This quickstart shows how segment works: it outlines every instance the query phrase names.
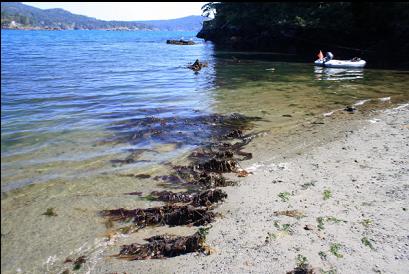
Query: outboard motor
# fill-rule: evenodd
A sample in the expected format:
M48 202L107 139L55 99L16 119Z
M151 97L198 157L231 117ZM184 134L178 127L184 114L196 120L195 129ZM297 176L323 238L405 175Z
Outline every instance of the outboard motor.
M326 60L325 61L327 62L333 59L334 55L330 52L327 52L326 55Z

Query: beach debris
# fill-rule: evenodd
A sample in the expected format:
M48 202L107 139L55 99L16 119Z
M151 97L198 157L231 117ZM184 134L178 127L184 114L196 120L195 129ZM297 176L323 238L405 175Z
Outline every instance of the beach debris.
M207 249L205 242L206 237L203 232L199 231L190 236L161 235L151 237L144 239L149 243L143 244L138 244L136 243L128 245L123 245L118 255L113 255L119 259L134 260L159 259L169 257L173 257L192 252L205 252Z
M208 65L208 63L201 63L197 58L196 60L192 65L188 65L188 68L191 69L196 72L201 70L203 67L207 67Z
M285 210L283 211L276 211L273 213L277 216L280 215L284 215L290 217L294 217L298 219L306 216L304 214L302 211L296 210Z
M47 210L43 213L40 215L44 215L49 217L58 216L58 214L56 213L54 208L47 208Z
M314 230L314 226L309 224L307 224L304 226L304 230Z
M139 228L143 228L152 225L167 225L171 226L186 225L191 225L198 226L207 224L213 222L216 214L207 208L196 208L190 205L166 205L166 206L143 209L137 208L139 209L128 210L123 208L111 210L104 210L101 212L102 216L107 217L115 221L131 221Z
M282 117L291 117L293 116L289 114L286 114L282 115Z
M241 171L240 169L237 173L238 175L236 176L241 177L246 177L251 174L253 174L253 172L249 172L243 169Z
M187 203L191 205L196 207L205 206L207 207L224 199L227 197L227 194L223 191L219 189L208 189L210 190L205 190L199 193L188 193L184 192L180 193L175 193L170 191L152 192L151 195L155 197L156 196L158 200L166 202L175 203L180 203L178 202Z
M195 42L191 41L188 41L180 39L181 40L167 40L166 42L167 44L180 45L195 45Z
M350 113L351 113L355 112L356 108L350 106L346 106L344 109L344 111L346 111Z

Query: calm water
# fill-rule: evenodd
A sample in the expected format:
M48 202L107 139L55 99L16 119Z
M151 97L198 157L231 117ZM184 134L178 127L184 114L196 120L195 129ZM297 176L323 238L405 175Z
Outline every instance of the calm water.
M273 134L293 128L304 121L353 104L359 105L369 99L380 104L406 102L408 98L409 72L364 69L358 70L314 68L311 64L273 62L274 55L261 55L236 52L215 52L213 45L194 38L195 33L169 32L60 31L1 31L1 115L2 273L14 273L19 270L24 273L58 273L64 269L62 263L67 256L87 255L90 259L87 266L91 270L98 264L105 263L102 254L111 247L103 240L106 228L96 212L105 208L148 206L156 204L123 193L135 191L147 192L161 188L152 180L140 180L120 175L132 173L166 174L166 163L182 161L188 152L210 138L211 129L200 123L200 118L213 113L238 113L262 117L255 130L267 130ZM185 67L197 59L207 61L209 65L196 74ZM198 44L191 46L167 45L166 39L194 39ZM59 216L52 218L41 215L48 207L54 207ZM133 162L125 164L120 162L134 152L138 152ZM182 121L192 121L195 126L185 127ZM165 127L171 119L175 126ZM283 117L286 113L293 117Z

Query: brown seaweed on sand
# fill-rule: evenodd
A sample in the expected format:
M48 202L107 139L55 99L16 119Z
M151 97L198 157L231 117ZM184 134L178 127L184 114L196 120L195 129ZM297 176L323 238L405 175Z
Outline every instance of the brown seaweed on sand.
M100 213L105 217L107 217L115 221L121 221L132 220L135 225L139 228L142 228L151 225L167 225L171 226L186 225L191 225L198 226L207 224L213 221L215 217L215 213L206 208L196 208L190 205L185 205L181 206L177 205L166 205L166 206L143 209L138 209L128 210L123 208L111 210L105 210Z
M205 236L199 232L197 232L190 236L183 236L163 235L155 236L145 239L149 243L143 244L137 244L123 245L118 255L114 256L121 259L134 260L159 259L169 257L173 257L188 253L200 251L202 252L206 251Z
M224 199L227 197L227 194L223 191L219 189L209 189L211 190L206 190L199 193L188 193L184 192L180 193L175 193L170 191L152 192L151 195L155 197L156 195L156 199L161 201L173 203L177 203L181 202L184 203L188 203L191 205L196 207L205 206L207 207Z

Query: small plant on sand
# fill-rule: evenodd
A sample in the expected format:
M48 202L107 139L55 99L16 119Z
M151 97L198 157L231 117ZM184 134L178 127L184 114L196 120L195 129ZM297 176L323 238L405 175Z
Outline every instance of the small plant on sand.
M342 258L343 256L343 255L339 253L340 247L341 249L341 244L337 243L332 243L334 244L331 244L330 248L330 252L335 256L338 258Z
M367 237L363 237L361 240L361 241L364 245L369 247L370 249L374 250L374 248L372 244Z
M324 218L322 217L317 217L316 219L318 223L318 224L317 226L319 230L323 230L324 228Z
M321 271L320 273L323 274L336 274L337 272L337 270L335 269L331 269L326 271L322 270Z
M305 183L301 185L301 188L305 190L306 189L307 189L312 186L315 186L316 181L310 181L312 182Z
M47 210L41 215L50 216L48 217L55 216L59 216L55 213L54 208L47 208Z
M367 228L374 223L373 222L373 221L369 219L363 219L360 223L366 228Z
M337 223L343 222L346 223L348 222L344 220L342 220L332 216L329 216L324 219L328 222Z
M296 258L296 261L297 267L301 268L305 268L308 264L308 261L307 257L304 256L300 254L298 254Z
M289 201L289 196L290 198L291 193L287 192L282 192L278 194L278 198L279 196L283 202L285 202Z
M332 194L330 190L324 190L323 195L323 199L326 200L327 200L332 197Z
M327 256L325 252L321 251L318 253L321 259L325 261L326 259L327 261Z
M265 243L269 243L271 241L276 239L277 237L274 233L268 232L265 240Z

